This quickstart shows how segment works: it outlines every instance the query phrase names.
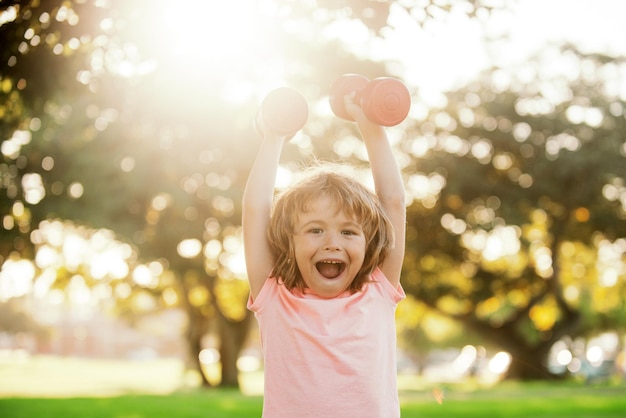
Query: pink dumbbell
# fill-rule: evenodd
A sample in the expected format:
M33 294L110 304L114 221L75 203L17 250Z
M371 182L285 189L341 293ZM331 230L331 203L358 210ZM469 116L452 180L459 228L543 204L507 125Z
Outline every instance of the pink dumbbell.
M410 109L411 98L407 87L398 79L387 77L381 77L370 81L367 77L356 74L346 74L341 77L331 86L329 99L331 108L334 114L342 119L353 120L345 108L344 97L356 91L355 103L359 104L369 120L383 126L393 126L402 122L407 116Z

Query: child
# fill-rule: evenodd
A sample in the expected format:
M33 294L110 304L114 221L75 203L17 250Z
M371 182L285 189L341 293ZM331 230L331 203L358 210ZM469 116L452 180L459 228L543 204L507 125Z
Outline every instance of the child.
M399 282L404 253L406 215L403 182L383 127L369 121L350 95L345 97L346 109L357 123L368 152L376 195L354 180L331 170L318 170L278 196L273 205L274 184L281 151L286 139L266 131L243 196L243 232L246 263L251 293L248 306L258 318L265 364L265 387L263 418L316 418L391 418L400 416L396 379L396 341L394 315L396 306L405 296Z

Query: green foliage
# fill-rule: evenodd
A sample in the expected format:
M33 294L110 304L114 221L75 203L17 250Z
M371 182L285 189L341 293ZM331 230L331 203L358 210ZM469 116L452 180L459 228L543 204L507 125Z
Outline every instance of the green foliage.
M548 79L518 80L514 70L495 68L485 72L479 80L458 91L448 94L445 108L432 110L422 123L414 127L414 139L404 144L409 152L421 141L428 142L427 150L418 156L419 163L406 169L410 177L442 178L440 189L409 206L409 223L416 229L408 244L406 289L431 307L454 317L513 354L523 376L532 377L550 374L541 372L543 366L532 358L544 358L552 344L564 335L579 335L617 326L624 306L620 300L599 296L606 293L615 294L624 289L623 275L606 289L598 283L602 271L584 261L583 254L596 253L591 257L597 261L599 247L626 238L626 209L623 191L618 198L606 190L620 189L626 178L626 146L621 133L626 129L623 99L600 92L608 81L598 77L576 80ZM565 49L565 53L600 73L604 60ZM615 319L603 322L593 321L608 304ZM547 95L548 85L566 85L564 92L557 98ZM590 305L584 305L584 297L574 296L574 291L589 295ZM542 62L539 55L529 67L540 67ZM494 238L508 228L509 238ZM516 249L507 254L506 245L516 243ZM506 77L506 83L496 82L496 77ZM625 253L618 251L616 257L623 259Z
M377 36L384 36L391 5L405 8L422 25L460 6L468 16L485 18L495 7L485 0L411 2L345 1L289 2L275 14L239 9L233 32L207 34L213 13L198 13L199 4L177 2L167 10L185 25L183 43L164 27L174 23L162 12L170 2L115 1L111 2L31 1L2 2L2 11L16 5L16 18L0 25L0 141L5 145L18 130L30 138L0 161L0 263L15 255L32 259L37 249L30 238L43 220L57 218L94 228L108 228L135 250L133 262L158 259L171 274L156 288L134 287L159 299L165 287L175 293L190 315L189 339L199 341L209 322L228 317L213 293L221 280L233 276L218 254L213 260L181 257L176 245L184 239L224 242L239 235L240 195L258 143L251 123L264 87L239 95L243 86L273 84L279 67L281 81L301 90L312 104L325 99L327 88L339 74L357 72L372 77L390 75L392 65L358 56L337 41L311 42L324 28L339 19L356 19ZM537 74L536 79L519 79L511 69L493 68L474 83L447 95L446 104L420 120L409 120L398 148L411 198L404 282L406 290L431 308L456 319L513 352L518 360L536 365L540 371L549 345L565 334L588 334L608 327L624 327L625 303L610 297L624 291L623 271L614 287L600 289L596 257L598 245L626 237L625 193L624 102L607 89L602 70L621 63L612 57L584 55L565 47L562 52L586 75L578 80L540 78L541 59L527 63L526 73ZM335 145L353 133L346 125L312 113L302 142L289 147L284 159L287 168L311 158L338 159ZM467 244L501 232L515 235L520 248L491 257L481 248ZM198 308L188 296L201 287L211 305ZM361 165L358 147L351 146L346 157ZM45 195L29 195L23 179L35 180L34 190ZM245 17L259 26L238 28ZM246 322L223 321L224 326L244 327ZM229 60L243 51L248 54L243 62ZM216 53L223 45L230 46L222 57ZM580 261L581 253L592 253L591 259ZM228 38L243 35L231 46Z
M175 280L163 281L147 290L132 281L132 264L125 279L138 295L152 294L158 308L165 290L189 313L188 339L193 350L201 350L200 342L210 323L216 323L223 336L240 334L247 329L250 313L231 322L232 312L245 311L245 298L236 297L239 306L233 309L226 303L234 298L230 293L222 302L211 296L203 307L187 299L197 290L212 295L220 279L231 280L234 274L217 253L209 261L201 255L190 258L181 256L176 246L184 239L195 239L203 245L213 240L222 243L237 236L240 222L239 201L258 141L251 124L262 90L255 90L237 101L227 100L227 93L249 83L263 84L285 56L299 63L285 75L285 82L301 88L312 79L306 75L316 63L331 60L335 69L319 75L319 86L308 85L303 91L322 91L339 73L358 66L373 74L383 71L382 63L364 64L334 43L314 45L302 34L284 36L290 22L308 18L306 1L287 8L288 15L254 15L255 32L235 27L245 19L248 7L240 8L229 28L215 19L226 5L211 4L220 11L208 10L204 3L121 1L102 2L32 1L2 2L0 12L7 12L0 27L0 115L0 141L17 145L14 153L3 152L0 163L0 235L0 265L10 257L34 259L37 247L30 239L42 221L50 219L69 220L90 229L105 228L115 232L116 238L132 245L133 256L129 263L157 260ZM136 309L132 296L118 299L117 311L132 314ZM55 286L62 287L73 274L89 276L88 269L58 275ZM249 54L243 62L229 62L230 56L244 50ZM231 346L233 363L243 340L238 337ZM15 131L24 132L27 140L11 141ZM34 193L29 193L23 179L34 179ZM206 32L219 24L225 33ZM217 52L224 44L230 47L222 56ZM228 45L231 34L238 41ZM175 24L178 29L163 31ZM85 277L86 284L95 282Z

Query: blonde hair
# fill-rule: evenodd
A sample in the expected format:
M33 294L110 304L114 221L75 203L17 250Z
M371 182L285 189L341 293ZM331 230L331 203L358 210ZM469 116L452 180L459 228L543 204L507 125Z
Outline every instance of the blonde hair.
M311 204L320 197L328 197L338 205L346 215L353 218L363 227L366 243L365 255L363 264L349 287L350 292L357 292L370 280L370 276L374 269L383 262L394 242L393 226L381 206L377 196L358 181L346 175L338 173L329 166L315 166L306 171L307 176L278 195L275 201L268 233L268 237L274 260L272 274L276 279L280 279L288 289L298 288L303 291L305 284L295 261L295 251L293 243L294 230L299 214L309 211Z

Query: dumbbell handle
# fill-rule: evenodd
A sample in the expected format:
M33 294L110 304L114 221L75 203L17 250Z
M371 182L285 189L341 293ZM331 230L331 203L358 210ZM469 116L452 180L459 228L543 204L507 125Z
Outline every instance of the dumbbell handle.
M332 85L330 89L329 102L331 109L336 116L346 120L353 120L352 116L347 111L345 107L345 96L355 93L354 102L360 105L363 97L363 91L370 81L367 77L356 74L345 74L336 80Z
M406 86L398 79L387 77L377 78L371 81L364 76L356 74L346 74L335 81L332 87L329 99L332 110L338 117L349 120L354 120L345 108L344 97L349 94L355 93L355 103L360 105L368 119L382 126L393 126L402 122L407 116L410 109L410 94Z

